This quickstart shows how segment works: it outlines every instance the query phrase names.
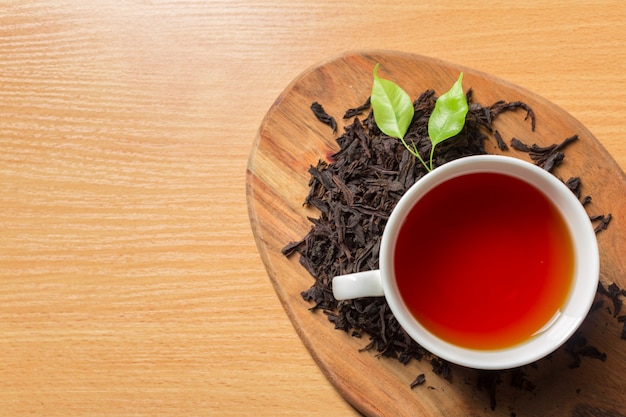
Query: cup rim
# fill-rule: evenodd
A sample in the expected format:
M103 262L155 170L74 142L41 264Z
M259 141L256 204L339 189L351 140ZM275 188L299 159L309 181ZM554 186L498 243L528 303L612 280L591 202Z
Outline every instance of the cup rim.
M500 155L477 155L462 158L449 162L435 169L416 182L401 198L392 212L383 233L380 252L380 273L384 293L391 310L401 326L414 340L431 353L447 361L471 368L490 370L515 368L534 362L553 352L572 336L588 314L596 294L599 277L599 254L595 233L585 209L577 198L562 181L547 171L531 163L512 157ZM422 196L441 183L457 176L480 172L494 172L513 176L529 183L548 196L562 215L572 236L575 264L573 281L569 296L560 313L529 340L510 347L490 350L472 349L454 345L435 336L416 321L402 299L396 284L393 268L395 241L405 216Z

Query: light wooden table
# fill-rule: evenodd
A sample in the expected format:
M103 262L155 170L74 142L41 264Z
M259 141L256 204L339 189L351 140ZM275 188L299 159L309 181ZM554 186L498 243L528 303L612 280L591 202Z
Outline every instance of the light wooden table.
M265 112L290 81L309 66L350 49L390 49L428 55L482 70L534 91L567 110L589 128L622 167L626 170L626 3L619 1L581 1L484 2L380 0L376 2L294 1L140 1L82 0L60 2L11 0L0 4L0 411L0 415L109 416L356 415L320 372L285 316L257 254L248 219L245 198L245 172L248 153Z

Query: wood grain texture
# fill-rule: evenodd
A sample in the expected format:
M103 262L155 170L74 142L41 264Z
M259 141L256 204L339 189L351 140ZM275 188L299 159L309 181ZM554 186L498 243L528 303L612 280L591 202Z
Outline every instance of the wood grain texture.
M0 408L2 415L91 416L196 416L357 415L314 363L285 313L262 264L253 239L245 199L246 168L249 152L263 117L286 86L307 67L347 50L388 49L418 53L473 67L530 89L569 111L595 135L623 170L626 166L625 120L621 112L626 92L625 5L622 1L541 0L524 3L444 0L432 1L381 0L376 2L232 0L9 0L0 3Z
M491 401L478 387L478 372L453 365L453 384L434 374L427 360L405 365L360 350L368 343L337 331L322 313L311 313L299 294L312 285L313 279L295 258L287 259L280 251L286 244L303 238L312 225L308 218L320 215L301 206L308 192L308 168L338 149L334 134L328 126L317 121L310 108L311 102L320 101L328 113L340 120L345 111L364 102L371 92L372 69L379 62L381 76L400 84L413 99L430 87L440 94L453 84L460 72L464 72L464 87L472 89L474 101L487 106L501 100L508 102L522 101L530 106L538 118L535 132L522 114L502 114L493 124L505 139L517 138L526 143L547 146L578 134L579 140L567 148L565 163L553 172L563 180L579 175L584 185L584 193L593 197L589 215L611 213L615 219L609 230L597 236L601 257L601 282L607 287L614 282L622 288L626 287L626 263L623 256L626 250L623 237L626 232L626 175L591 133L571 115L535 94L506 82L471 69L416 55L372 51L346 54L315 66L296 78L277 99L260 128L248 165L248 203L253 230L261 256L286 311L304 342L330 380L355 407L367 415L409 416L414 415L479 415ZM625 399L626 381L622 376L626 370L626 356L617 321L606 315L591 315L582 326L589 341L603 352L610 352L609 363L586 367L574 373L564 363L569 354L562 349L533 368L536 389L529 392L511 390L504 384L499 385L498 405L493 415L508 416L513 411L522 415L557 415L562 412L570 415L580 404L601 409L618 409ZM420 374L428 374L428 386L412 391L409 385ZM485 145L489 153L501 153L493 139ZM510 155L529 160L524 152L506 151ZM601 382L610 378L611 384Z

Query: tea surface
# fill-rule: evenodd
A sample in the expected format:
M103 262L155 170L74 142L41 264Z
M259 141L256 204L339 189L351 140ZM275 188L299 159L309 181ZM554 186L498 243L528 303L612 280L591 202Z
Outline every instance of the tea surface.
M395 251L394 263L397 282L403 298L413 315L431 332L454 344L475 349L494 349L512 346L529 339L556 314L567 299L574 269L573 245L564 221L551 202L538 190L517 178L495 173L476 173L452 179L430 191L415 205L401 228Z

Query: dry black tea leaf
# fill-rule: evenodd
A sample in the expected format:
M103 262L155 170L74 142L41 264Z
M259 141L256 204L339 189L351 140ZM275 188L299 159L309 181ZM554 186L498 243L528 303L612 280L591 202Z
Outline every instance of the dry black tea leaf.
M418 375L414 381L410 383L410 388L412 389L416 387L425 383L426 379L425 374L422 373Z
M526 115L525 120L531 119L531 130L535 131L536 121L535 115L531 107L524 103L520 101L510 102L498 101L489 107L492 117L495 117L506 111L513 111L518 109L522 109L526 111Z
M600 215L590 216L590 220L593 222L598 222L594 229L595 232L598 233L603 230L605 230L608 226L612 219L612 214L610 213L606 215Z
M576 195L576 197L580 199L581 193L581 181L580 177L572 177L565 182L566 186Z
M517 138L512 138L510 142L512 148L519 151L529 153L530 151L530 147Z
M591 196L587 195L581 199L581 203L584 207L585 206L589 203L590 203L592 199Z
M371 104L370 102L371 98L372 97L368 97L366 101L361 105L357 107L353 108L347 110L343 117L344 119L348 119L357 116L361 114L366 110L370 108Z
M549 172L553 172L554 168L560 164L564 158L564 153L562 151L566 146L575 141L578 140L578 135L574 135L565 139L560 143L542 147L534 144L530 147L517 138L513 138L511 141L511 147L516 150L528 153L532 161L537 165Z
M507 144L506 143L503 139L499 131L495 130L494 133L494 137L496 140L498 147L501 151L505 151L509 149Z
M331 116L327 114L322 105L317 102L311 104L311 109L318 120L325 124L326 124L332 128L333 132L337 132L337 124L335 119Z

